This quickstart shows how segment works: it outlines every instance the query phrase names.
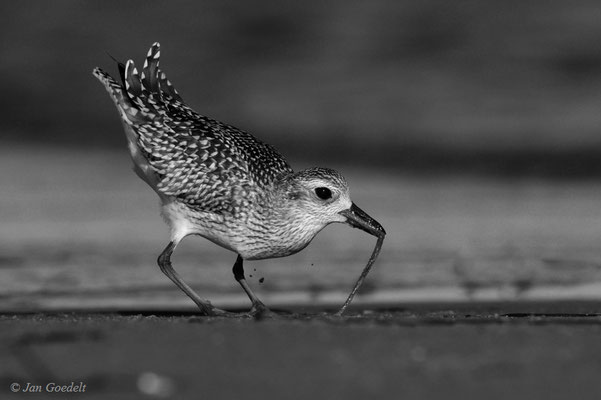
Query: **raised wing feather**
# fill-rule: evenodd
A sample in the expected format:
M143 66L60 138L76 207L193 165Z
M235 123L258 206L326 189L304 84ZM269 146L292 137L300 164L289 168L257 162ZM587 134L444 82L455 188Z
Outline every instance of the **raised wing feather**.
M128 113L121 112L125 122L132 127L137 136L137 144L149 166L157 178L156 190L165 195L175 197L195 210L219 213L236 213L241 198L258 189L266 188L281 175L291 173L292 169L282 156L271 146L264 143L244 131L198 114L185 104L159 67L160 47L157 42L149 50L141 75L131 60L125 64L122 90L126 95L112 96L120 110L125 107L132 116L128 119ZM104 83L115 92L115 85Z

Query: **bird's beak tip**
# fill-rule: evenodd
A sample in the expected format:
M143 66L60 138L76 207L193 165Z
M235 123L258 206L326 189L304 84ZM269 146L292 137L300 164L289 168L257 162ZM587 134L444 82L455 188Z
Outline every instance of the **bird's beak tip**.
M387 234L383 226L353 203L349 209L341 211L340 214L347 218L347 223L353 227L358 228L378 237L383 237Z

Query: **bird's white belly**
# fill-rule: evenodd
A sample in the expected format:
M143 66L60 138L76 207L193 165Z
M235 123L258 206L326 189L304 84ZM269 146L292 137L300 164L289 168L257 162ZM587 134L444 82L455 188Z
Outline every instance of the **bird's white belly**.
M267 223L258 227L247 220L230 220L220 215L212 213L191 212L187 206L174 199L162 204L162 215L171 229L171 240L177 242L187 235L199 235L213 242L218 245L241 255L244 259L253 260L282 257L296 253L304 249L324 226L320 224L312 224L308 221L291 221L285 224L277 226Z
M308 226L301 224L296 224L292 220L283 233L281 230L275 229L271 230L263 237L258 240L247 240L240 244L240 253L244 258L253 260L282 257L288 256L296 253L306 248L315 236L325 226Z

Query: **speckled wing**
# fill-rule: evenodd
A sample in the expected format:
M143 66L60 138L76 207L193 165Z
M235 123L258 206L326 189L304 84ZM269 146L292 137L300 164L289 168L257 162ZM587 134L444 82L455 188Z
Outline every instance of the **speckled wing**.
M157 189L167 195L176 197L194 209L219 213L235 214L237 204L250 193L269 186L279 176L293 171L283 158L272 147L261 142L247 133L213 120L198 115L180 120L174 118L170 121L161 120L161 125L170 128L155 130L142 125L138 131L140 144L148 161L160 179ZM178 115L170 112L169 116Z
M199 115L186 105L158 66L160 54L159 44L155 43L149 51L140 75L130 59L122 70L122 78L127 99L131 105L123 119L137 133L137 143L145 158L157 177L157 190L166 195L175 197L193 209L217 213L235 213L241 198L261 188L266 188L279 176L292 172L291 167L273 147L262 142L251 135L236 128Z

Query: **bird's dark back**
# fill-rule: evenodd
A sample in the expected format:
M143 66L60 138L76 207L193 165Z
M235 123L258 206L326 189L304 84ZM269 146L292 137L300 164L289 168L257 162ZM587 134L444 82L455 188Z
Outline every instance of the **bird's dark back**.
M292 168L276 150L248 133L234 127L198 114L186 104L159 67L160 46L156 42L148 52L141 75L130 59L125 65L120 64L121 84L99 68L93 72L104 84L121 114L125 127L137 172L163 197L174 198L184 203L192 209L220 214L235 213L237 205L247 197L268 190L276 179L292 172ZM152 174L151 179L145 179L146 174Z

